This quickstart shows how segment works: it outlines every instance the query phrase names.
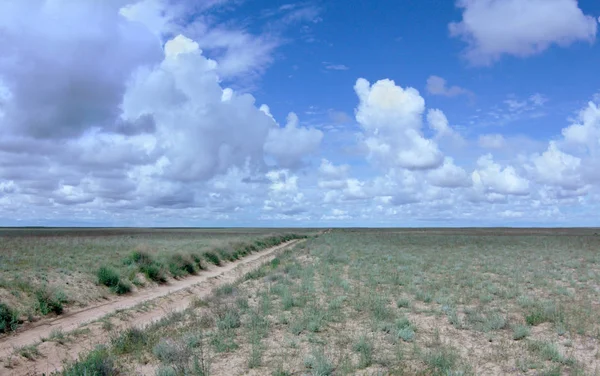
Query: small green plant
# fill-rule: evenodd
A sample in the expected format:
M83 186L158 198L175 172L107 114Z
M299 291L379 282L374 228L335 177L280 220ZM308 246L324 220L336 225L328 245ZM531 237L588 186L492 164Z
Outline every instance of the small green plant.
M168 265L169 271L173 277L182 277L189 274L196 274L196 267L194 261L189 256L185 256L181 254L174 254L169 258Z
M537 353L545 360L568 365L575 365L575 360L571 358L567 358L562 355L559 350L557 345L554 343L539 341L529 341L528 346L530 351Z
M221 261L219 257L216 253L208 251L209 252L204 252L204 258L209 262L217 266L219 266L221 265Z
M153 281L160 283L166 283L167 279L163 269L161 265L156 263L144 265L140 265L140 271L146 275L146 277Z
M233 284L227 283L226 283L214 290L214 293L216 297L220 297L232 295L235 291L235 288Z
M130 282L121 279L117 271L109 267L103 266L97 270L97 276L99 284L109 287L113 292L120 295L128 293L131 291L132 287Z
M63 329L57 328L59 329L53 329L50 334L48 338L48 340L56 342L60 344L65 344L67 340L66 336L62 330Z
M14 331L17 327L18 323L18 315L17 311L8 306L7 304L0 302L0 333L5 333L10 331Z
M80 376L84 375L88 376L116 376L121 374L118 367L117 368L114 358L109 353L106 347L100 346L89 353L84 357L80 357L78 361L73 364L67 366L61 373L62 376Z
M39 312L43 315L47 315L50 313L54 313L58 315L62 314L64 310L64 304L68 302L65 294L61 291L55 291L50 289L46 287L41 287L36 292L37 303Z
M113 350L116 354L128 354L140 349L147 345L148 341L147 334L142 330L134 327L126 330L120 335L113 338L111 342Z
M101 266L97 272L97 276L99 284L109 287L113 287L117 285L120 281L120 277L117 271L112 268L105 266Z
M17 349L17 352L22 356L29 360L34 360L42 354L40 352L36 345L31 345L29 346L25 346Z
M357 343L353 346L353 350L359 354L359 368L365 368L370 366L373 362L373 353L374 347L373 342L367 339L366 336L361 336Z
M516 340L520 340L525 338L530 335L530 330L528 326L520 324L513 327L513 339Z
M397 307L400 308L410 308L411 300L407 298L402 298L397 301Z
M147 278L155 282L160 283L165 283L167 279L163 264L157 261L149 254L145 252L139 251L134 251L129 258L125 260L125 264L134 264L138 266L139 271L143 273Z
M219 330L225 330L239 328L241 323L239 312L235 309L228 309L222 317L217 320L217 326Z
M460 375L456 371L457 366L459 358L455 351L448 348L442 347L433 350L425 355L424 360L430 371L432 371L433 375Z
M327 358L322 349L318 350L315 349L310 357L305 360L305 366L311 370L314 376L327 376L332 375L335 368L329 359Z
M395 327L396 325L396 332L397 338L401 339L406 342L413 342L415 335L415 329L413 324L406 318L401 318L396 321Z

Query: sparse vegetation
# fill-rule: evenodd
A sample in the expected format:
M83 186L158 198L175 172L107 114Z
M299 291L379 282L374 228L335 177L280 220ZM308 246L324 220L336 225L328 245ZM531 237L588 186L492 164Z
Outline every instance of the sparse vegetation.
M36 321L41 315L60 312L70 305L85 306L106 296L107 286L113 294L128 294L135 284L138 288L152 287L146 282L165 283L170 278L181 278L204 269L211 263L204 255L220 248L228 255L236 252L238 258L280 242L301 237L315 230L293 230L297 235L286 235L291 231L284 229L96 229L43 228L35 229L6 228L0 230L0 302L23 315L29 321ZM0 319L0 333L13 330L18 321ZM44 290L47 285L60 292L64 300L56 300L53 291L49 296Z
M160 375L223 374L232 369L245 373L278 375L295 374L330 375L371 374L438 375L473 375L481 373L542 375L561 374L593 374L600 364L593 347L584 345L597 341L600 327L598 307L588 302L597 301L600 281L600 238L523 232L510 236L496 236L497 230L337 230L320 236L282 253L236 280L221 280L210 297L201 296L187 310L175 313L147 328L114 336L105 354L125 375L143 366ZM240 243L215 251L222 263L262 248L253 241L246 249ZM147 263L159 262L168 266L169 259L153 255ZM139 260L128 264L136 267L143 262ZM196 258L186 260L197 266ZM207 265L212 263L200 252Z

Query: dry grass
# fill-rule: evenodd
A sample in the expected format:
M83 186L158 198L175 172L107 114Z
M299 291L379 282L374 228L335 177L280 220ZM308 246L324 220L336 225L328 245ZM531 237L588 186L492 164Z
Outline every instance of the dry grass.
M209 262L203 254L207 251L220 251L219 257L224 258L223 263L242 256L237 247L249 244L255 245L272 237L292 232L288 229L213 229L209 230L193 229L0 229L0 306L12 310L0 316L9 317L12 312L17 312L20 321L34 321L47 314L60 314L64 307L81 307L104 299L112 294L125 294L136 288L141 288L154 282L161 283L170 278L179 278L198 272ZM151 258L153 264L143 265L128 261L132 254L143 254ZM0 333L14 327L14 323L5 320L0 323Z
M111 362L128 374L288 375L293 374L331 375L376 374L409 375L561 375L592 375L600 373L599 337L600 238L591 234L529 233L525 230L507 235L498 230L488 233L463 230L445 231L339 230L308 241L235 283L219 289L212 297L144 330L144 343L125 355L110 347L106 353Z

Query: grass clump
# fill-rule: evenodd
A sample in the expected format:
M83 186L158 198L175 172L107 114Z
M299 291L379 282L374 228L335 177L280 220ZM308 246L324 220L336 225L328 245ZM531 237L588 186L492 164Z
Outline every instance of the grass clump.
M528 326L519 324L514 327L513 328L513 339L516 340L520 340L525 338L530 335L530 330Z
M168 375L193 375L204 376L209 374L209 364L205 352L203 338L194 335L180 341L176 341L171 339L163 339L155 345L152 352L162 363L157 374ZM193 353L195 348L198 348L197 354Z
M359 354L359 368L366 368L370 366L373 362L373 354L374 346L372 341L368 340L365 336L361 336L357 343L353 346L353 350Z
M191 257L180 254L173 254L169 259L168 266L170 274L174 277L182 277L186 275L193 274L197 273L195 263Z
M63 376L80 376L84 375L89 376L117 376L121 374L118 367L116 366L114 358L109 353L106 347L101 346L93 350L86 356L81 358L73 364L66 367L61 374Z
M163 264L157 261L149 254L145 252L139 251L134 251L126 261L127 264L134 264L138 266L139 271L145 275L149 279L155 282L160 283L165 283L167 279Z
M109 287L113 292L119 295L125 294L130 292L132 288L131 284L127 281L121 279L117 271L109 267L103 266L97 270L97 276L99 284Z
M25 358L32 361L36 359L38 357L42 355L36 345L31 345L29 346L25 346L17 349L18 353Z
M311 356L305 360L305 366L312 371L312 375L319 376L327 376L332 375L335 368L331 362L326 356L322 350L314 350Z
M529 341L528 346L529 350L533 352L538 354L541 358L545 360L563 364L568 365L575 365L575 360L571 358L567 358L562 355L559 350L557 345L554 343L539 341Z
M7 304L0 302L0 333L6 333L10 331L14 331L17 327L18 323L18 312L7 305Z
M550 323L562 322L564 314L560 308L556 306L553 302L548 302L544 304L538 302L532 305L529 309L525 316L525 320L527 324L532 326L536 326L545 322L552 322Z
M216 253L208 251L204 253L204 258L209 262L217 266L219 266L221 265L221 261L219 257Z
M54 313L58 315L62 314L64 310L64 306L68 301L65 294L61 291L53 291L46 287L42 287L36 291L37 307L39 312L43 315L47 315L51 313Z
M453 349L442 347L433 350L425 355L424 361L432 375L440 376L453 375L462 375L466 373L459 371L459 358L456 352Z
M117 354L128 354L140 349L144 347L148 344L148 337L146 333L142 330L137 328L129 328L124 332L120 335L112 339L111 343L113 350Z

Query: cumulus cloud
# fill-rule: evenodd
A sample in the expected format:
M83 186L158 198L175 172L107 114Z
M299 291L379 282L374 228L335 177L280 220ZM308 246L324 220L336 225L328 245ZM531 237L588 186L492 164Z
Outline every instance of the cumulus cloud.
M127 118L136 118L148 114L152 115L156 123L156 149L162 150L167 162L162 174L174 179L189 181L204 180L217 174L226 172L231 166L241 166L249 159L256 163L261 163L263 146L270 130L275 125L272 119L256 107L252 96L222 89L219 83L217 63L204 57L197 43L181 35L165 43L165 59L160 65L152 69L140 71L131 82L123 102L124 113Z
M125 83L129 76L142 65L151 65L160 61L162 53L160 43L153 34L141 25L130 22L118 13L120 1L98 2L78 2L62 7L61 2L40 0L3 3L0 13L0 31L3 41L3 47L0 51L0 78L10 93L10 100L5 103L3 111L2 128L11 128L11 132L42 138L63 138L81 135L88 127L112 129L120 113L119 105L126 88ZM116 130L128 130L128 125L121 123ZM28 27L23 27L22 22L26 22Z
M498 60L504 55L510 55L520 57L525 57L540 53L555 44L564 48L578 41L591 43L595 41L597 30L597 21L594 17L584 14L578 5L576 0L459 0L456 5L463 10L461 22L453 22L449 24L450 35L461 39L467 43L465 54L466 58L474 65L488 65Z
M577 189L582 187L582 182L580 177L581 159L577 157L565 153L560 150L555 142L550 142L548 149L543 153L532 156L533 168L530 167L534 175L541 183L558 186L565 189Z
M295 113L289 113L286 126L283 129L278 127L270 129L267 139L264 145L265 152L273 156L281 167L292 167L296 166L301 162L302 158L316 151L320 144L324 134L319 130L312 128L299 127L299 119Z
M562 134L567 142L585 147L593 156L597 156L597 154L600 149L600 108L595 102L589 102L585 108L581 110L575 123L562 130Z
M529 181L522 177L516 172L515 168L511 166L507 166L503 168L500 164L494 162L492 154L486 154L478 159L477 164L477 168L472 174L472 179L474 187L479 192L503 195L525 195L529 194Z
M457 86L447 86L447 81L443 78L438 76L432 75L427 80L426 89L429 94L450 97L455 97L460 95L464 95L473 96L472 92L464 88Z
M359 98L359 104L356 110L356 120L364 130L365 144L373 161L385 165L417 170L430 169L441 165L443 157L435 141L425 138L422 131L423 114L425 110L425 102L416 89L397 86L392 80L381 80L372 85L367 80L360 78L355 85L355 91Z
M427 178L432 185L443 188L450 188L467 187L471 185L472 183L466 171L462 168L455 165L453 159L449 157L446 157L442 166L434 170L428 172Z

